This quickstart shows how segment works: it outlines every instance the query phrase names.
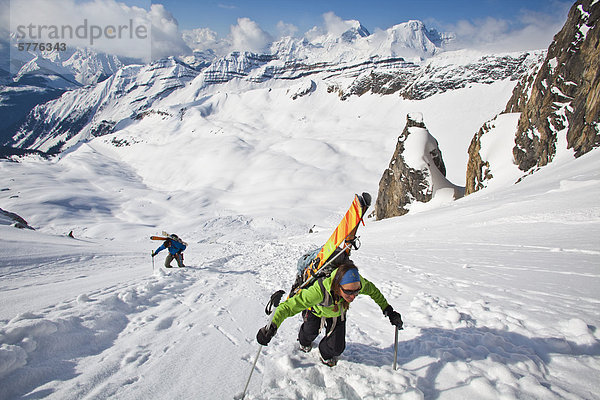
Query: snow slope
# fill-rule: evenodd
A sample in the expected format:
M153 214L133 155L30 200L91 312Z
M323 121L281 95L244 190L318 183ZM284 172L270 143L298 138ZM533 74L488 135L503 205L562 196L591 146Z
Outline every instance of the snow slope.
M239 132L256 131L261 114L242 126L238 121L208 120L225 133L237 126L239 137L230 133L231 149L241 155L238 160L255 173L239 177L266 195L257 202L248 201L248 192L222 188L231 207L210 203L214 193L202 193L206 186L176 179L177 175L138 174L158 158L136 159L98 138L53 162L29 158L20 163L0 162L0 197L2 208L22 215L37 231L22 231L6 225L0 226L0 398L80 399L85 398L232 398L241 393L259 345L254 340L257 329L268 321L262 310L272 291L291 287L297 257L325 240L362 184L376 178L372 171L341 193L336 185L326 190L329 202L314 195L306 204L302 180L288 180L289 191L281 191L267 165L251 166L252 158L242 156L250 139ZM551 164L516 185L491 187L455 202L407 216L378 222L368 220L359 232L364 246L352 256L365 276L374 282L406 321L400 336L397 371L392 371L394 331L370 298L359 298L350 309L346 352L333 370L319 363L317 353L298 354L295 339L300 322L297 317L285 321L271 344L263 349L246 398L446 399L463 398L597 399L600 379L599 289L600 233L600 154L596 149L580 158ZM190 245L186 253L187 269L161 269L163 252L152 262L149 253L160 244L146 239L164 229L178 232ZM157 155L173 141L188 164L194 162L190 142L170 130L162 143L146 143L142 155L156 146ZM288 161L294 149L318 156L310 141L290 138L289 149L283 139L280 150ZM211 179L227 181L231 173L216 153ZM298 166L270 158L285 177ZM361 148L371 158L379 148L366 139ZM210 145L208 130L203 136L207 153L220 150ZM340 143L335 127L330 123L328 132ZM305 233L312 224L318 225L316 234ZM253 145L271 147L266 131L266 145L258 141ZM74 229L75 239L64 235Z
M279 81L266 85L238 80L207 87L194 79L178 84L168 97L153 96L152 108L107 135L79 143L50 161L27 155L18 162L0 161L0 208L22 216L36 231L20 231L0 221L0 399L175 398L231 398L240 395L258 349L255 332L268 321L262 310L272 291L291 287L298 256L324 242L347 209L355 192L377 193L377 185L410 112L421 112L429 132L438 140L451 182L463 183L468 144L479 127L503 109L515 83L509 80L468 86L410 102L395 96L367 94L341 101L318 80ZM408 216L377 222L368 219L359 232L364 246L352 256L364 275L374 282L407 323L400 336L398 371L392 371L394 330L372 301L360 297L351 307L345 354L334 370L319 364L316 352L300 355L295 348L299 318L286 320L271 344L261 353L247 398L365 399L552 398L596 399L600 380L599 306L600 224L600 154L597 149L578 159L563 157L513 186L520 173L512 168L496 172L500 178L486 189L455 202L436 201L414 208ZM191 245L185 254L186 269L162 269L163 252L152 261L149 253L160 245L148 238L163 231L175 232ZM506 152L517 117L511 114L498 117L484 144L485 156L507 166Z

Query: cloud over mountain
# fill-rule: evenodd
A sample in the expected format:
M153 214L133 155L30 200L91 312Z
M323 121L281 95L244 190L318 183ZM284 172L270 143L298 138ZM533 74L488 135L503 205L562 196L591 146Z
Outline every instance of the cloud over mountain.
M161 4L152 4L149 10L111 0L100 0L81 2L74 0L54 0L50 2L43 0L13 0L10 4L10 14L11 32L17 34L20 39L32 41L66 42L69 47L91 47L94 51L127 57L137 58L147 61L175 54L179 55L191 52L183 40L177 21L169 11Z
M236 25L231 26L230 33L232 44L232 50L243 51L247 51L259 53L267 49L269 45L273 42L273 37L265 31L253 20L243 17L245 18L238 18Z
M445 25L444 30L455 33L456 39L450 48L457 49L470 48L500 52L501 51L518 51L547 48L555 33L563 26L571 2L550 1L548 9L541 11L522 11L515 21L492 17L474 20L461 20L454 24Z

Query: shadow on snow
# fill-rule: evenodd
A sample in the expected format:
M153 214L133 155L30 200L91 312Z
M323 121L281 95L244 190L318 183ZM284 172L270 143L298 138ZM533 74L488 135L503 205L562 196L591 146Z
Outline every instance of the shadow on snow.
M410 340L398 343L398 364L399 368L421 357L431 357L436 359L418 367L405 367L405 371L420 371L417 380L417 388L422 391L426 399L434 399L439 397L442 391L436 388L436 379L444 367L450 363L459 362L467 363L479 360L487 360L504 365L516 364L524 362L533 363L539 372L540 384L549 388L550 384L544 383L544 377L549 375L547 367L552 361L552 355L593 356L600 356L600 342L596 341L591 344L578 344L563 338L532 338L513 332L484 328L465 327L457 329L428 328L422 329L420 335ZM390 366L393 364L394 350L393 345L384 349L358 343L348 343L343 358L354 363L378 367ZM465 386L469 384L468 380L457 386Z

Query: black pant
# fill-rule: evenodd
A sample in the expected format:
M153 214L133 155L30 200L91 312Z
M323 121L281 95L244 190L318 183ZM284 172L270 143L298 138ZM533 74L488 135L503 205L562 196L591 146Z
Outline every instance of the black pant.
M342 354L345 348L345 343L346 321L338 317L332 332L331 331L334 320L333 318L326 318L326 336L319 342L319 349L323 358L327 360ZM304 322L299 331L298 340L302 346L307 346L311 345L318 335L321 324L321 318L316 316L311 311L307 310L303 312Z

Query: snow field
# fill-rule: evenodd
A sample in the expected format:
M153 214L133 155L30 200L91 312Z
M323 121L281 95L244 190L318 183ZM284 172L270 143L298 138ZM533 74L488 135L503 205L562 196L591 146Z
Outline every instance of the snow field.
M300 254L323 243L348 207L354 193L367 191L375 196L378 181L391 156L408 112L422 112L427 129L439 141L451 182L462 185L468 143L480 126L504 107L514 81L457 90L414 103L391 96L364 96L341 102L318 81L312 95L292 100L284 87L235 90L233 83L196 93L193 85L174 93L188 109L183 120L151 114L111 135L97 138L52 161L27 159L20 163L0 162L0 206L25 218L38 231L23 231L0 225L0 399L25 398L71 399L208 398L230 399L241 393L258 348L255 332L268 321L262 309L273 291L290 288ZM561 159L515 185L497 185L457 201L422 208L403 217L377 222L370 220L359 231L363 247L352 255L364 276L374 282L406 322L400 337L398 371L392 371L394 329L369 298L357 298L349 313L346 350L335 369L320 364L317 349L306 355L295 351L299 317L285 320L271 344L262 350L247 396L251 399L293 398L408 399L504 398L509 399L596 399L600 377L598 296L600 255L599 154L596 150L576 160ZM164 230L177 233L190 245L185 254L186 269L161 269L165 253L158 254L153 271L149 252L160 245L147 238ZM508 128L514 117L499 118L496 134ZM111 140L126 140L130 146L115 147ZM75 240L64 236L73 229ZM316 234L306 233L315 224Z
M285 321L271 344L262 350L247 398L391 398L414 399L445 398L593 398L600 368L597 309L598 259L597 234L599 217L593 194L597 189L597 157L591 154L580 164L544 170L507 191L483 192L434 210L380 222L369 221L359 231L364 246L352 256L364 275L378 286L391 304L403 314L406 326L400 334L398 371L392 371L394 330L369 297L355 300L348 315L347 349L334 369L319 364L317 349L306 355L295 350L299 316ZM0 331L2 399L27 395L53 399L169 397L186 398L231 398L240 394L258 347L254 334L268 320L262 310L272 291L290 288L298 255L327 239L329 228L307 235L304 227L259 217L223 216L205 220L183 235L191 245L186 254L187 269L160 270L164 254L157 256L153 273L148 253L158 242L66 238L2 226L3 298L19 300L4 304ZM577 206L561 211L575 197ZM136 238L145 236L146 228L141 227ZM577 234L583 228L590 236Z

